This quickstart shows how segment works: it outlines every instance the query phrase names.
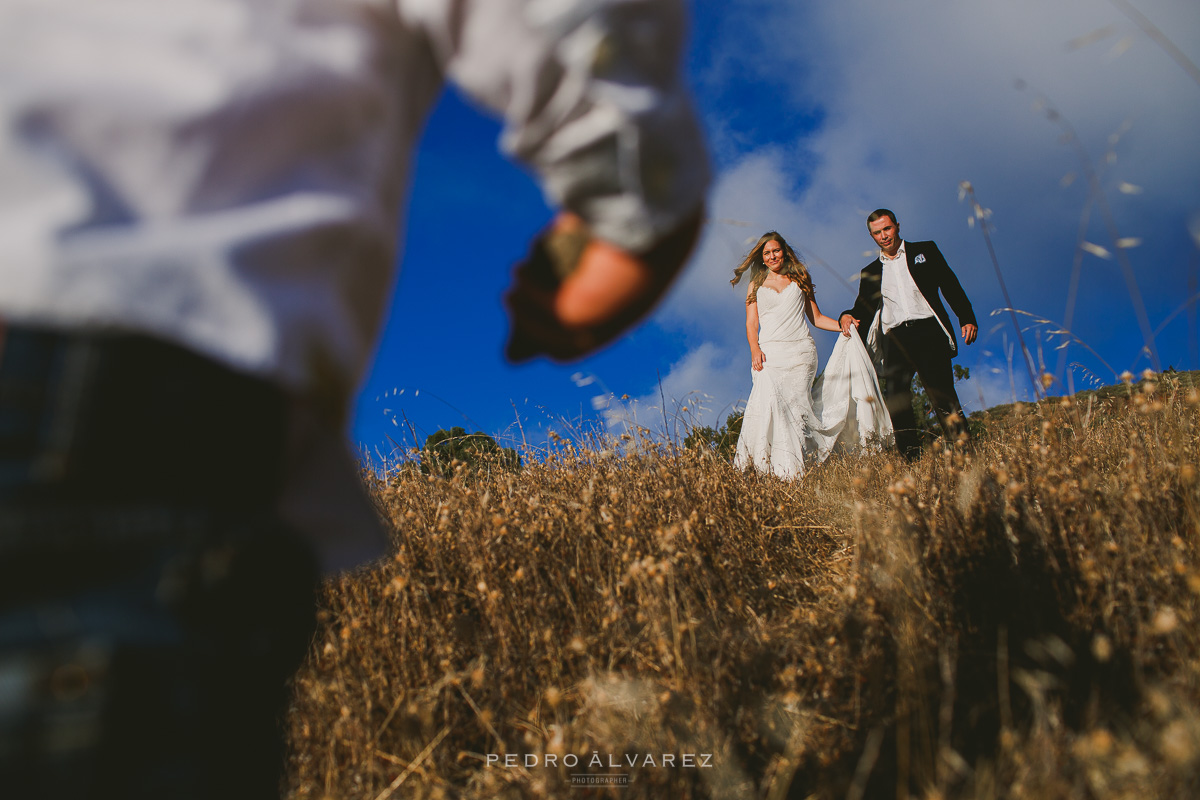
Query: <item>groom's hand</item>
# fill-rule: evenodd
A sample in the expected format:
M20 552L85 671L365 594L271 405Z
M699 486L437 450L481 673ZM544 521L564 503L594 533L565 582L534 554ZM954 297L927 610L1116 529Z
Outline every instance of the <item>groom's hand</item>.
M849 338L851 327L857 328L859 324L859 320L853 317L848 313L844 313L839 320L840 327L843 335Z
M978 329L976 325L972 324L967 324L962 326L961 333L965 344L969 345L976 341Z

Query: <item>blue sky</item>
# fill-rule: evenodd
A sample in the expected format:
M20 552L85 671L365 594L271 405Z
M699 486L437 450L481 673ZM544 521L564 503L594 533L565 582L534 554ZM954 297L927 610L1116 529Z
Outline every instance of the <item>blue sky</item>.
M981 320L981 337L957 361L972 370L959 395L969 410L1031 396L1008 314L995 270L969 205L959 199L961 181L970 181L984 209L1004 281L1025 327L1024 340L1058 380L1054 393L1151 366L1141 331L1156 328L1155 351L1160 366L1198 369L1195 305L1180 311L1196 294L1200 257L1200 85L1194 73L1125 14L1118 0L1014 0L1004 3L916 0L900 5L872 0L811 4L782 0L702 0L694 4L688 73L709 140L716 177L710 195L710 222L686 272L654 315L614 346L579 363L507 365L500 354L507 324L500 300L514 265L550 214L529 174L497 153L498 125L448 91L430 119L417 159L400 274L389 323L357 405L352 441L376 455L454 425L536 445L552 430L569 432L637 422L653 429L721 419L750 393L749 357L740 290L727 285L732 268L761 232L778 228L809 262L823 311L834 314L852 303L857 272L873 255L862 217L878 205L895 209L906 239L935 239L957 272ZM1200 62L1200 6L1190 0L1137 0L1135 7L1168 36L1192 65ZM1070 314L1077 343L1056 351L1065 338L1051 334ZM1096 173L1103 201L1088 193L1085 164ZM835 334L817 333L822 362L832 348ZM1074 271L1079 281L1073 312L1067 306ZM1130 296L1131 277L1145 314Z

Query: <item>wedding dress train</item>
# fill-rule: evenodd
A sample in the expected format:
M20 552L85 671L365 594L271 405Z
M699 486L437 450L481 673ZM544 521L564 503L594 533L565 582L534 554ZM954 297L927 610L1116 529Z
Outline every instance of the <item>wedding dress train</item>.
M871 358L859 336L839 337L822 376L815 378L818 364L817 352L804 311L806 303L798 284L790 282L780 293L763 285L756 292L760 324L759 345L765 357L762 371L752 371L753 386L745 410L734 462L739 469L751 465L784 478L800 477L808 467L821 462L837 449L880 446L892 436L892 428Z

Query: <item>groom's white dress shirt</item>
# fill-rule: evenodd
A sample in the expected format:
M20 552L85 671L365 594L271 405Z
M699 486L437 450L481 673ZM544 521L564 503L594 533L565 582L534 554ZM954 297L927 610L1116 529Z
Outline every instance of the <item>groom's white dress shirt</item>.
M880 259L882 264L881 287L883 299L881 307L881 324L884 334L902 323L936 316L921 293L910 273L905 244L902 239L895 257L889 257L880 250Z
M631 250L643 249L698 208L709 180L702 140L679 70L685 14L682 0L4 0L0 5L0 319L12 324L139 332L184 345L232 368L260 376L344 410L358 387L377 338L392 285L411 156L426 116L447 78L503 117L502 150L535 169L550 200L583 216L598 236ZM329 484L318 463L308 480L306 524L352 551L342 512L321 501ZM332 555L326 547L327 565L353 560Z
M895 257L889 257L880 250L880 260L882 265L881 282L882 300L880 310L880 327L883 334L904 323L929 318L935 319L953 347L955 343L954 337L937 318L935 313L912 277L906 250L906 244L902 239Z

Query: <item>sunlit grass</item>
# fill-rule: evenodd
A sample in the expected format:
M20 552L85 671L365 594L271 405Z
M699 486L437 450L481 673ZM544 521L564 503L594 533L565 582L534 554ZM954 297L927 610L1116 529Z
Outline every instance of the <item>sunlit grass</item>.
M321 624L287 719L291 743L291 798L465 797L896 797L898 785L917 797L1183 797L1200 781L1200 637L1197 633L1200 514L1200 393L1182 377L1159 376L1094 399L1053 399L995 415L972 453L934 450L911 467L892 455L837 456L795 483L736 470L725 459L637 437L623 441L561 439L518 471L459 468L449 480L402 469L374 484L375 497L395 529L393 556L371 569L335 580L325 588ZM579 772L625 774L629 785L607 789L573 787L569 776Z

